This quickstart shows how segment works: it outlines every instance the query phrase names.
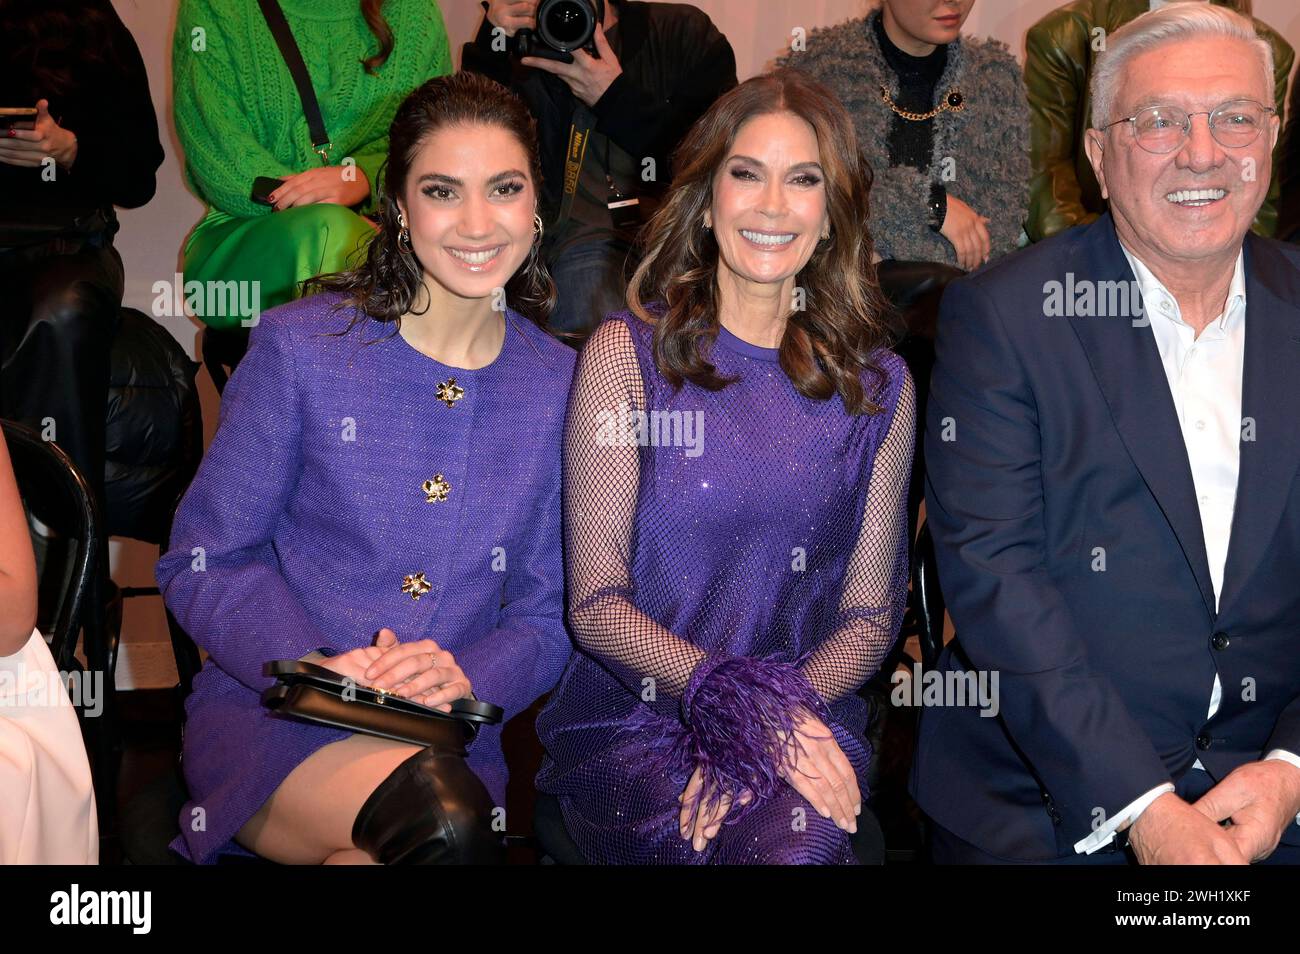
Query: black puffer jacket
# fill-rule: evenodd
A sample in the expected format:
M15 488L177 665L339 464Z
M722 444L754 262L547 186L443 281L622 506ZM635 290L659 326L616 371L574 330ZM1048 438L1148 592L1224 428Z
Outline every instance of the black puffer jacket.
M201 414L195 381L198 366L161 325L137 310L122 309L120 328L112 348L107 416L105 485L107 533L164 544L175 503L194 475L203 452Z

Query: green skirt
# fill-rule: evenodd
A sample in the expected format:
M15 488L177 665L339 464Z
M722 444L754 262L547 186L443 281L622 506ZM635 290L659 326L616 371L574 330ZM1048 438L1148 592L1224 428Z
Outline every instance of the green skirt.
M368 220L341 205L319 203L251 217L237 217L211 209L187 240L182 257L186 299L195 315L208 326L221 330L247 328L255 324L260 312L300 297L302 281L315 275L336 272L356 265L363 259L365 246L376 231ZM191 283L198 281L210 291L206 294Z

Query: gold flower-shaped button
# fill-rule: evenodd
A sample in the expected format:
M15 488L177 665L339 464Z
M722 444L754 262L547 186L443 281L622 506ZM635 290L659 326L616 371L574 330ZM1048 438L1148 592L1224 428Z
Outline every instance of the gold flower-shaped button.
M411 596L414 601L418 601L420 597L430 591L432 587L423 572L405 576L402 585L402 592Z
M425 493L427 502L432 503L442 502L448 499L451 488L451 484L439 473L432 478L423 482L420 489Z
M454 406L457 401L464 396L465 392L464 388L457 385L454 378L451 378L446 381L438 384L436 390L436 399L444 402L449 408Z

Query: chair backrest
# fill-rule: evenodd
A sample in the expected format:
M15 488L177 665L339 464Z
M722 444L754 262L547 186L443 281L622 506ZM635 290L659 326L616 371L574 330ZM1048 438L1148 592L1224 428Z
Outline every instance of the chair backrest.
M194 678L202 668L202 659L196 645L168 608L166 615L178 677L178 701L182 703L192 690L192 683ZM184 712L182 705L181 716L183 722Z
M165 545L174 502L194 476L203 453L202 416L195 378L199 365L192 361L171 333L148 314L126 307L119 310L120 325L112 347L105 432L105 459L103 507L106 537L125 537Z
M224 330L205 327L201 333L199 348L204 366L208 369L219 396L224 393L224 388L235 368L246 352L248 345L248 333L238 330Z
M88 482L65 452L53 442L44 440L34 429L15 422L0 420L8 447L19 492L29 519L34 518L71 542L62 573L63 584L47 635L54 660L62 672L70 669L83 614L91 588L101 547L102 522Z
M926 671L934 668L943 649L945 603L940 589L934 543L927 523L922 521L914 546L912 585L912 595L920 620L918 636L922 666Z

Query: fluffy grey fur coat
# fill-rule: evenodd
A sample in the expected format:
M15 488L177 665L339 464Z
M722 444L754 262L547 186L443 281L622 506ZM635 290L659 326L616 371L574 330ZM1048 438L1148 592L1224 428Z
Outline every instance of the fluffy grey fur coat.
M888 133L893 114L880 95L880 85L888 85L892 97L898 97L898 80L886 62L874 35L872 20L879 12L809 33L804 51L793 51L778 60L778 65L801 69L832 89L852 116L862 150L873 171L870 226L877 251L885 259L936 261L957 265L955 250L945 238L929 229L930 182L941 181L950 196L958 197L988 219L993 258L1016 247L1027 212L1030 170L1028 104L1019 66L1007 47L997 40L961 38L949 47L946 67L935 89L936 102L954 86L962 92L966 108L960 112L943 111L934 120L934 151L928 175L907 166L891 166L888 157Z

